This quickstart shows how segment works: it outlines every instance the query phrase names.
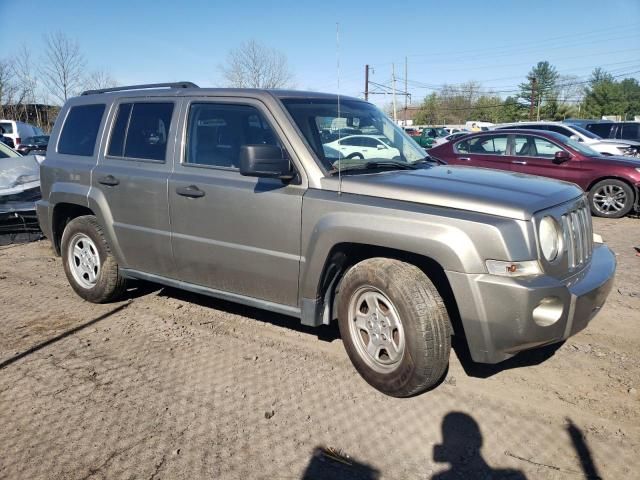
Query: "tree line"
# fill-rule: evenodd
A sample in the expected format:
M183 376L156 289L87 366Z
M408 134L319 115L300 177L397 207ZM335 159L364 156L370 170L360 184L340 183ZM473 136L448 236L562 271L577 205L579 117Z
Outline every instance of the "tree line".
M605 115L618 115L625 119L632 119L636 115L640 115L640 84L636 78L620 78L609 73L600 68L594 70L588 80L582 80L578 77L570 75L561 75L554 66L547 61L541 61L536 64L526 76L526 80L510 91L496 92L483 88L479 82L472 81L456 86L444 85L426 97L422 103L414 121L418 124L461 124L469 120L486 121L496 123L514 122L524 120L563 120L567 118L600 118Z
M77 95L86 90L106 88L117 86L118 82L105 70L88 70L87 62L78 42L61 32L44 34L41 52L36 55L24 43L11 58L0 59L0 118L14 119L34 124L48 132L52 127L60 107L69 98ZM285 55L254 40L250 40L229 51L225 63L218 66L224 86L243 88L291 88L293 76Z

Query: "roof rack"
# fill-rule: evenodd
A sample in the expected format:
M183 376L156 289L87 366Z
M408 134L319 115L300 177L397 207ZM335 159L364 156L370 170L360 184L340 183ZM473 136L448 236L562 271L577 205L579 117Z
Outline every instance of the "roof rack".
M90 90L85 91L80 95L89 95L120 91L137 90L145 89L166 88L199 88L199 86L194 83L184 81L186 82L176 82L134 85Z

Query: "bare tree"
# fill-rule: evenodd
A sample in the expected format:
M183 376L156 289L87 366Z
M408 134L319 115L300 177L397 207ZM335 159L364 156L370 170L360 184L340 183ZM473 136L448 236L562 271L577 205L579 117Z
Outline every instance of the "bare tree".
M12 111L17 93L17 87L15 81L13 64L8 60L0 60L0 117L5 118L8 116L12 116Z
M35 113L35 123L42 128L43 125L38 106L33 107L28 107L28 105L36 105L39 101L39 83L38 76L35 70L31 51L24 42L19 48L13 63L13 68L17 87L19 94L17 105L21 107L23 117L25 121L29 121L29 108Z
M86 62L80 50L78 42L69 38L63 32L58 32L45 35L44 59L41 73L44 82L51 95L61 103L63 103L71 96L78 93L82 85L84 67Z
M292 86L293 74L289 68L286 56L281 52L266 46L254 40L249 40L236 49L231 50L228 54L226 64L219 67L228 86L242 88L284 88Z
M83 89L87 90L91 90L109 88L118 86L118 82L107 72L104 70L97 70L92 72L84 79L83 84Z

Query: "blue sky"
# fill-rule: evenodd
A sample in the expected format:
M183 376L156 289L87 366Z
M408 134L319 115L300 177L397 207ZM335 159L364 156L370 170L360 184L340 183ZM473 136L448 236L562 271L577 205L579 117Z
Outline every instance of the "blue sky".
M593 67L600 66L617 74L640 70L640 0L525 1L377 1L359 2L319 0L309 1L256 2L252 0L232 1L134 1L111 0L107 2L23 0L21 10L23 19L29 18L28 12L36 13L38 27L31 28L16 20L11 0L0 0L0 29L4 54L10 55L10 45L27 44L36 55L42 48L42 34L48 31L61 31L78 41L88 61L88 68L108 71L121 84L181 80L191 80L203 86L223 86L218 66L225 61L228 50L251 38L286 53L297 88L336 92L336 22L340 24L341 93L361 97L364 87L364 65L368 63L375 69L370 79L381 84L390 84L392 63L396 64L396 76L404 78L404 59L408 57L410 88L414 102L422 99L432 86L476 80L488 88L507 93L521 81L533 64L541 60L550 60L562 74L573 74L586 79ZM381 104L391 100L381 95L371 99Z

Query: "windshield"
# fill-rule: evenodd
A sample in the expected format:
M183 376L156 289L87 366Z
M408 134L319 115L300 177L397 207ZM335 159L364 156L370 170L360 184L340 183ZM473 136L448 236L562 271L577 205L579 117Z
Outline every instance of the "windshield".
M603 138L586 129L582 127L575 125L571 125L571 129L572 128L588 138L598 140Z
M593 157L597 157L602 155L590 147L571 138L555 132L544 132L554 137L559 143L564 144L586 156Z
M4 143L0 142L0 159L4 158L17 157L22 156L16 152L6 145Z
M346 99L340 101L339 106L337 99L310 99L283 99L284 104L324 168L328 172L356 168L367 169L378 168L382 165L387 167L408 168L412 163L424 160L426 152L398 126L381 111L373 105L362 101Z

